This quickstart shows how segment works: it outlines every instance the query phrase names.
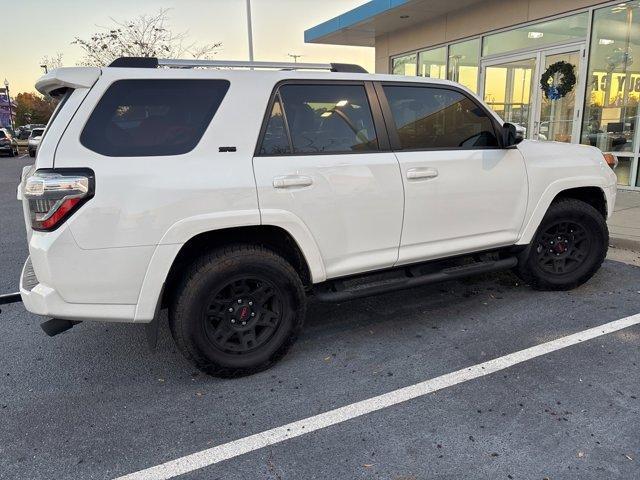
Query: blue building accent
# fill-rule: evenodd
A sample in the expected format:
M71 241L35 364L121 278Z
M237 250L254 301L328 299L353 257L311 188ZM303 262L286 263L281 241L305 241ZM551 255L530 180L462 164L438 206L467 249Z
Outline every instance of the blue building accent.
M304 39L306 43L312 43L320 38L346 28L354 26L365 21L370 20L376 16L392 9L403 5L409 3L409 0L372 0L345 13L309 29L304 32Z

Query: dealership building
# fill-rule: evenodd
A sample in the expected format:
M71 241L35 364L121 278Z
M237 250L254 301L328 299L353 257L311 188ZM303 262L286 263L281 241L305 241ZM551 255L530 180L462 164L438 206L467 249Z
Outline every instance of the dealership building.
M526 126L528 138L593 145L618 157L619 163L616 171L621 188L640 189L639 155L640 147L639 111L640 93L640 1L610 2L583 0L374 0L305 31L305 42L375 47L376 72L432 77L457 81L476 93L506 120Z

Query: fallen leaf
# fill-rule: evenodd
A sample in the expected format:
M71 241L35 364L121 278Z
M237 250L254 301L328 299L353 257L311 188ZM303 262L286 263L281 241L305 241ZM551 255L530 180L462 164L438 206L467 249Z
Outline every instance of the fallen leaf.
M370 468L374 466L374 464L363 464L363 467L368 468Z
M577 453L577 457L579 458L583 458L585 455L585 453L581 451L578 451Z

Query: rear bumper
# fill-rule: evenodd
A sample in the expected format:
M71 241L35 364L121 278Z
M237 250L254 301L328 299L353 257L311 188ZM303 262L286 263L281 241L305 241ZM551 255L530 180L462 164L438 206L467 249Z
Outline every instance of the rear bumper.
M29 312L39 315L69 320L123 322L150 321L152 317L140 318L136 313L141 288L154 247L130 247L87 250L79 248L67 224L59 229L48 233L32 232L29 242L30 257L23 267L20 284L20 293L25 307Z
M20 285L20 293L24 306L29 312L39 315L72 320L122 322L132 322L135 314L135 305L69 303L64 300L56 290L38 281L31 265L31 259L28 258L22 270Z

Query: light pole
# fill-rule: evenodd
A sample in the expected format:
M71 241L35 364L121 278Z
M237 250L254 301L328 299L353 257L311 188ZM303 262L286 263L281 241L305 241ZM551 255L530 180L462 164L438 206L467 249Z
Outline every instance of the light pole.
M4 83L6 95L8 103L9 110L9 114L10 126L13 133L14 130L14 125L12 115L12 108L10 94L9 87L9 83L7 79L5 77Z
M41 68L43 68L45 74L49 73L48 72L48 66L45 64L40 65Z
M253 42L252 28L251 9L251 0L246 0L247 21L248 35L249 56L249 60L252 62L254 61Z
M298 54L290 54L289 52L288 56L294 59L294 63L297 63L298 59L299 58L303 56L304 55Z

